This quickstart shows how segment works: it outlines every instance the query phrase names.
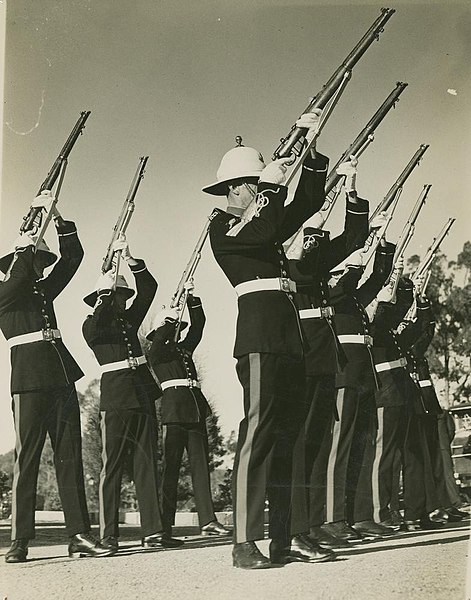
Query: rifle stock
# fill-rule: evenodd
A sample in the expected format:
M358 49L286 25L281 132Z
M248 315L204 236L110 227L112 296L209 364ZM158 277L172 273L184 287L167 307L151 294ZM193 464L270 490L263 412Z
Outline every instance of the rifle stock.
M394 262L403 257L406 249L414 234L415 230L415 225L422 209L425 204L427 197L432 186L431 184L425 184L421 193L401 233L396 249L394 257Z

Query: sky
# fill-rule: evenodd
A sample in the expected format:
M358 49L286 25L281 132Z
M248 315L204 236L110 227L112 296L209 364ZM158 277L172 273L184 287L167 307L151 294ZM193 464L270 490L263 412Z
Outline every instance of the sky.
M141 155L150 156L127 235L132 254L143 258L160 284L153 309L168 304L208 216L216 205L224 209L224 201L202 193L201 188L214 180L221 156L234 145L234 137L241 134L244 144L259 149L267 161L292 124L380 13L381 2L242 0L230 1L96 0L56 1L15 0L7 3L4 83L0 250L6 253L38 189L82 110L93 111L71 154L58 208L65 218L75 220L86 254L77 275L55 303L63 339L87 375L77 385L81 391L99 373L93 356L81 336L81 325L89 310L81 299L93 288L113 229ZM394 242L425 183L433 185L409 253L422 254L450 215L458 219L442 250L453 259L470 236L470 106L471 4L449 1L445 2L394 2L395 13L357 67L317 146L334 163L399 81L410 83L399 102L378 128L374 142L360 159L357 182L359 193L376 206L422 142L431 146L405 186L395 221L388 232ZM219 414L224 434L236 429L242 414L241 390L235 375L232 353L237 297L206 247L197 273L195 293L201 295L208 320L204 336L195 356L203 376L203 389ZM14 442L9 393L9 360L6 342L0 339L0 453L10 449ZM342 201L328 225L334 235L342 230ZM52 228L45 236L52 247L57 247Z

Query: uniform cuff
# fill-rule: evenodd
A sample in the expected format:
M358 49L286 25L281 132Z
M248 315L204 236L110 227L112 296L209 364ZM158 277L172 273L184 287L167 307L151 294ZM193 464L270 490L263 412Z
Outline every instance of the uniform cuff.
M369 212L369 203L367 200L357 197L355 202L351 199L349 195L347 195L347 213L355 215L368 216Z
M64 221L57 225L56 228L59 236L65 236L75 234L77 233L77 231L75 223L71 221Z
M131 271L135 274L146 270L147 268L145 263L144 260L140 259L133 259L137 261L137 265L129 265Z
M303 169L308 171L319 172L326 172L328 168L329 162L329 158L317 152L316 151L316 156L314 159L310 153L309 154L304 161L303 165Z

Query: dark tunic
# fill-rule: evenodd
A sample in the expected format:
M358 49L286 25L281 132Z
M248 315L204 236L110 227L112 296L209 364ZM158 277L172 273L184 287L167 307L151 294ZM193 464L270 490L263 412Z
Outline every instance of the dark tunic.
M18 253L8 279L0 283L0 328L7 339L20 335L39 331L45 329L57 329L57 322L53 304L55 299L67 285L77 270L83 258L83 251L73 222L67 221L58 229L60 258L48 276L38 281L33 266L34 255L32 245ZM11 394L65 386L74 382L82 377L83 373L60 338L53 341L39 341L13 346L11 350Z

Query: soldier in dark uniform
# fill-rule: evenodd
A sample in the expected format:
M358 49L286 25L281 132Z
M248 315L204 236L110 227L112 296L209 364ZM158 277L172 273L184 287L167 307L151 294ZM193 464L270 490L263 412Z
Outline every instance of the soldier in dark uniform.
M138 339L137 332L157 291L157 283L147 269L143 260L132 258L125 239L119 239L113 246L113 252L121 252L135 279L137 294L131 306L126 310L126 302L134 294L122 276L116 277L113 269L101 276L94 291L83 299L87 304L94 307L93 314L88 316L83 324L83 334L102 369L100 388L100 422L102 442L102 466L99 485L100 535L102 543L116 553L118 549L118 515L123 468L127 453L131 451L133 477L140 509L142 536L141 545L146 548L161 547L174 547L183 544L164 533L158 496L157 429L155 402L160 392L147 365Z
M218 182L204 189L209 193L228 196L228 210L213 217L210 229L210 240L215 258L238 294L238 315L234 355L237 359L237 373L244 391L244 418L240 425L233 477L234 535L233 562L235 567L251 569L270 567L270 561L260 553L254 541L264 538L264 503L267 490L270 509L269 525L271 563L282 564L290 560L290 505L293 447L303 419L304 379L303 344L297 310L294 300L295 284L289 277L288 263L281 243L294 234L305 221L321 207L325 197L326 158L318 155L306 159L293 201L285 208L287 190L283 185L286 159L275 161L266 167L260 154L250 148L240 147L227 152L218 171ZM297 551L299 560L311 560L312 550L307 540ZM310 121L300 126L317 129L317 120L314 115L304 116ZM252 220L240 218L251 202L254 210Z
M183 452L186 448L190 464L196 509L198 513L199 522L203 535L229 535L231 531L218 522L214 510L211 492L209 465L208 436L206 426L206 418L211 412L210 406L201 390L195 365L192 356L202 337L206 319L200 298L192 295L192 285L190 281L185 287L188 293L187 302L190 320L190 327L184 339L180 342L180 334L186 326L185 322L179 323L179 315L175 308L157 314L154 321L155 325L146 337L153 342L148 353L149 361L161 385L163 393L161 401L161 420L163 427L163 454L162 499L163 521L164 530L170 534L176 512L178 480Z
M64 220L56 215L55 222L58 234L60 258L49 275L44 276L42 271L56 262L57 258L42 241L34 253L34 239L25 233L17 240L14 251L0 259L0 269L8 275L0 285L0 327L11 348L11 383L12 405L16 435L14 468L12 487L12 545L4 558L9 563L26 561L29 540L35 538L34 525L37 481L41 455L47 433L51 441L59 491L69 540L69 556L105 556L110 552L95 542L89 535L90 527L84 489L79 405L74 382L82 377L83 373L63 343L57 324L53 303L72 278L81 263L83 251L73 222ZM50 192L45 191L34 201L33 206L50 210L52 199Z
M406 278L400 278L394 303L385 296L378 297L380 301L373 323L374 341L373 352L376 370L382 386L376 395L378 419L378 428L374 450L374 467L372 472L373 502L372 518L376 522L388 523L393 483L393 469L396 452L399 447L402 452L405 519L412 522L428 520L425 460L421 439L420 423L416 416L416 412L421 401L419 389L415 386L407 370L406 350L416 341L423 323L422 310L418 312L418 318L415 323L396 332L396 330L412 304L414 295L412 282ZM429 511L439 507L433 503ZM418 298L418 309L423 308ZM367 512L370 507L363 507Z
M308 523L309 529L307 533L312 541L330 549L348 546L346 542L329 534L320 528L325 518L325 497L328 451L331 445L331 438L335 409L335 375L346 366L346 358L336 334L328 283L331 269L338 265L354 251L362 247L368 233L368 202L357 196L353 182L346 182L347 197L345 226L344 232L333 240L329 240L329 232L321 229L323 219L321 214L316 215L305 224L303 252L300 260L290 260L290 271L297 285L296 298L304 337L307 347L305 354L306 382L308 413L302 433L304 440L297 443L294 465L292 529L293 533L304 533L301 528L306 522L303 503L304 486L307 486ZM352 171L351 180L356 172L356 164L353 160L339 166L340 173ZM300 456L303 444L305 448L304 457ZM311 223L319 227L310 227Z
M438 426L438 419L442 412L431 378L429 366L425 353L433 338L435 326L430 304L424 296L419 296L416 301L416 319L412 321L408 320L401 323L400 330L405 332L413 330L419 326L420 330L413 343L401 344L407 360L407 368L419 394L419 401L415 405L415 418L418 419L424 460L424 472L427 501L427 507L432 514L424 521L424 517L418 524L407 523L408 530L419 528L429 528L430 524L428 520L443 522L451 522L460 521L463 517L468 515L454 508L448 492L440 446Z

